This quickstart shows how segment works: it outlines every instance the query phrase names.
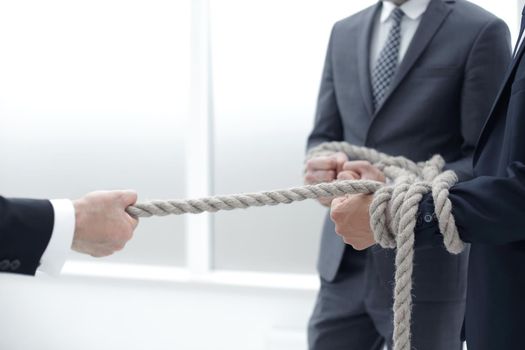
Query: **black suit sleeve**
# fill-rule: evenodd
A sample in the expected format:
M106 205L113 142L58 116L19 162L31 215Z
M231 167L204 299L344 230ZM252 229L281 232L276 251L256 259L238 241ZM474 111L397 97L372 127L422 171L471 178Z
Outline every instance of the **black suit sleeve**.
M38 266L41 258L50 240L54 224L54 211L50 202L46 200L16 199L7 199L0 196L0 272L7 272L34 275Z
M454 215L461 239L466 242L499 245L525 240L525 231L523 223L525 210L525 165L520 162L515 162L508 169L508 177L496 177L482 176L465 182L459 183L450 190L449 197L452 203ZM434 242L439 234L436 222L420 225L416 232L416 244L425 246L429 242ZM434 209L431 197L427 195L420 205L420 217L432 215Z
M502 20L496 19L485 26L477 37L468 56L464 75L461 99L461 130L463 139L462 150L463 158L447 164L446 168L454 170L461 181L472 178L472 156L484 122L488 115L511 59L511 45L508 27Z
M335 30L337 24L333 27L328 47L322 77L318 99L314 125L313 130L308 139L307 148L311 148L321 143L329 141L343 141L343 128L340 114L336 98L333 75L332 64L332 43Z

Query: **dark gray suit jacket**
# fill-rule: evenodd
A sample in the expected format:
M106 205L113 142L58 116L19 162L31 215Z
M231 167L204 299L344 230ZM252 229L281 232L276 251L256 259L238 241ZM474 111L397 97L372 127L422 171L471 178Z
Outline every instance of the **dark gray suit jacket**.
M524 223L525 189L525 45L522 45L509 68L505 79L480 138L474 156L474 165L475 179L458 184L451 189L449 197L453 206L453 212L462 241L471 242L469 266L466 317L465 325L468 348L472 350L523 349L525 302L525 227ZM442 238L435 222L426 228L422 227L416 231L416 243L427 240L431 242L436 238ZM422 215L434 212L432 198L426 198L420 207ZM525 7L522 13L522 25L525 25Z
M314 128L308 140L309 148L326 141L339 140L374 148L392 155L403 155L415 161L422 161L438 153L445 158L448 167L454 169L463 180L471 176L473 151L482 127L510 59L510 40L507 26L503 21L477 6L463 0L432 0L422 18L418 29L398 70L383 104L373 112L369 66L369 45L375 17L382 5L379 3L335 24L330 38L318 101ZM451 297L465 288L464 283L449 283L455 277L465 273L466 256L453 257L439 247L432 248L416 257L415 276L416 281L428 280L429 269L434 271L431 284L420 283L417 296L421 299L435 300ZM331 282L335 277L346 246L335 233L333 223L327 217L323 230L318 268L322 278ZM380 249L376 246L371 248L383 279L387 283L393 279L393 251Z

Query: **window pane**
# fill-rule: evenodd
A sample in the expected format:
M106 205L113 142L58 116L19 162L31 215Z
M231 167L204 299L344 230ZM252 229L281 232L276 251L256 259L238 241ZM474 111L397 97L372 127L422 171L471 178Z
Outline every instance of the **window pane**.
M331 27L334 22L376 2L372 1L280 1L275 0L263 1L214 0L211 8L213 69L215 116L215 192L221 194L296 186L302 184L303 160L306 138L311 128L325 53ZM215 243L215 267L221 269L237 269L292 272L314 272L321 226L326 210L315 202L310 201L291 205L221 213L214 215Z
M187 114L189 75L189 37L190 1L145 0L141 1L105 0L83 1L54 0L50 1L3 1L0 6L0 77L0 165L0 191L3 195L54 198L74 198L92 190L132 188L138 190L141 199L184 197L184 178L183 121ZM184 218L144 219L127 249L113 256L109 260L154 264L181 264L184 260Z

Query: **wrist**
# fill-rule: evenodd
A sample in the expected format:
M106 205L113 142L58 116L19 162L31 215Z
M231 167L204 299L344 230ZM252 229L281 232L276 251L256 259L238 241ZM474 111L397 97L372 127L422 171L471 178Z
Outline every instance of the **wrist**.
M85 220L86 214L86 207L87 207L85 199L80 198L82 199L73 200L73 204L75 215L75 219L74 232L72 248L74 249L75 241L81 234L82 232L82 228L85 227L84 223L86 219Z

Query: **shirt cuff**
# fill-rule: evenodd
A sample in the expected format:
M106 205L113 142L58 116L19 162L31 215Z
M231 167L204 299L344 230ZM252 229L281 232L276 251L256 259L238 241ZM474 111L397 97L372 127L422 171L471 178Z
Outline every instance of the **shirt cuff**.
M62 199L58 200L50 200L54 210L54 225L52 234L48 245L41 258L38 270L53 275L59 275L70 251L73 239L75 224L75 212L73 204L69 199Z

